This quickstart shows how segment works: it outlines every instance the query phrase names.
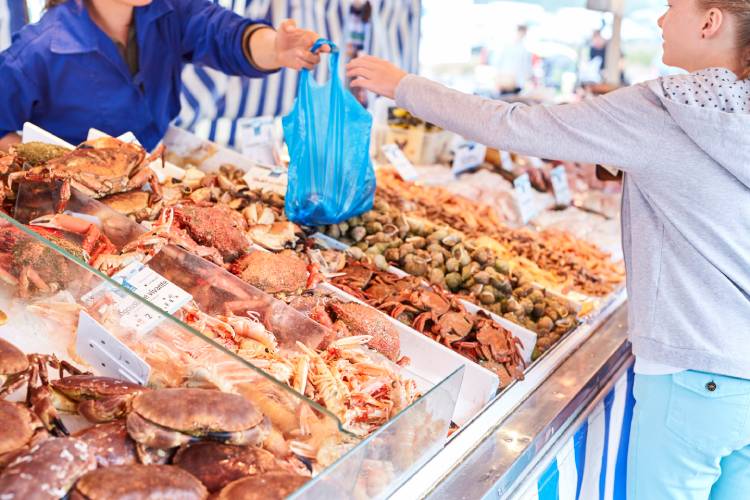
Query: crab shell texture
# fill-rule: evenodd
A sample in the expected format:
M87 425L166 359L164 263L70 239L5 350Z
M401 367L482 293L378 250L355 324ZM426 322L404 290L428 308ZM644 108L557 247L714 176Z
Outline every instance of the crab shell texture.
M19 449L31 440L35 429L32 416L29 410L22 405L8 401L0 399L0 455L14 451Z
M4 382L7 377L21 373L28 369L29 365L28 359L24 353L12 344L0 338L0 384Z
M223 488L217 497L217 500L281 500L293 493L307 482L309 478L286 472L270 472L264 474L252 476L234 481Z
M106 179L111 188L107 194L126 190L129 176L143 163L146 157L146 151L142 148L133 144L126 143L114 138L104 137L82 143L78 148L55 158L46 163L47 167L63 170L74 175L81 174L95 178Z
M278 470L279 466L273 454L261 448L246 446L230 445L207 441L201 441L184 446L179 449L173 460L173 464L189 472L200 480L210 492L218 491L231 482L244 477L273 470Z
M226 262L232 262L250 249L250 241L246 236L247 224L243 216L238 212L226 206L220 205L204 207L186 205L175 209L175 216L181 227L187 231L191 238L201 245L216 248Z
M273 294L280 293L294 293L305 288L308 277L307 264L292 251L283 251L276 254L258 251L254 251L240 258L232 265L232 272L240 276L243 280L267 293Z
M164 449L178 446L190 441L192 437L207 437L236 444L246 444L260 441L260 429L256 429L263 420L263 414L249 401L241 396L209 389L185 388L173 388L149 391L142 393L133 400L132 410L127 419L128 432L135 440L146 446ZM175 438L174 431L183 435Z
M337 315L337 319L341 320L350 330L353 335L369 335L373 337L368 346L384 355L392 361L396 361L399 357L400 343L398 332L385 315L372 308L353 302L348 303L332 303L331 307Z
M166 465L144 465L136 464L101 468L85 475L77 482L74 490L71 495L71 500L151 499L203 500L207 498L208 492L201 482L189 473L177 467Z
M124 419L97 425L79 431L75 436L88 444L90 452L94 455L99 467L105 467L134 464L138 463L138 456L135 442L128 435Z
M68 376L51 382L53 389L71 400L80 402L77 406L77 411L88 420L94 422L105 422L123 416L127 411L127 404L128 396L132 397L149 389L140 385L113 378L85 374Z
M79 478L96 467L96 460L84 441L76 438L66 437L45 440L34 446L26 453L16 458L0 475L0 490L3 499L32 499L37 500L52 499L56 500L66 495Z

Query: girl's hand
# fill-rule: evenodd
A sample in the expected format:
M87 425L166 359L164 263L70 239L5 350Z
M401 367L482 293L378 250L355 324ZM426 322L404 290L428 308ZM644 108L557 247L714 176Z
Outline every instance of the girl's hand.
M352 79L351 86L357 88L362 88L392 99L395 98L395 91L397 86L407 73L390 63L381 59L372 56L366 55L352 60L347 66L347 77Z
M285 20L280 25L275 37L275 50L277 67L285 67L297 70L304 68L311 69L320 62L319 52L330 52L330 48L326 45L322 46L317 53L310 52L311 47L321 36L312 31L298 28L294 20Z

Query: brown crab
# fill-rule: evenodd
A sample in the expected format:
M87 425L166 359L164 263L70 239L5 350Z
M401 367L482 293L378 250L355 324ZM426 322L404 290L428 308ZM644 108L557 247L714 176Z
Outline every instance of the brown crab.
M139 459L135 443L127 432L126 425L123 419L92 426L78 432L73 436L86 443L90 451L94 455L99 467L105 467L134 464L138 463Z
M27 452L20 455L0 473L0 490L4 498L10 498L44 500L56 500L65 496L81 476L96 468L96 459L83 440L71 437L66 437L45 440L35 445Z
M269 472L261 475L256 475L234 481L223 488L216 498L220 500L281 500L292 494L306 483L310 478L286 472Z
M243 280L269 294L295 294L312 287L314 279L313 274L309 272L308 265L292 251L286 250L279 253L271 253L259 251L254 251L240 258L231 265L229 270Z
M71 495L71 500L105 500L130 498L134 499L177 498L188 500L204 500L208 495L206 489L199 480L184 470L177 467L166 465L137 465L116 466L98 469L88 473L79 479Z
M59 203L57 207L58 212L63 211L70 196L71 185L90 197L99 198L111 194L128 191L141 187L148 183L152 191L152 202L156 202L161 197L159 181L155 173L147 166L163 153L163 147L158 148L153 155L148 156L142 147L109 137L105 137L84 142L72 151L54 158L39 166L9 175L9 184L24 180L48 182L58 180L63 182Z
M209 492L214 492L218 491L231 482L247 476L281 469L280 464L272 454L264 449L255 447L230 445L213 442L204 441L192 443L179 449L173 460L173 464L182 468L194 475L205 485Z
M203 246L214 248L219 252L225 262L232 262L249 251L251 243L246 234L247 224L243 216L238 212L224 205L218 204L211 206L183 205L174 208L174 217L176 225L186 231L194 241Z
M64 377L50 382L50 384L55 394L61 396L57 398L58 409L80 414L91 422L107 422L125 416L129 411L132 400L139 394L147 390L144 386L109 377L105 377L88 374L78 374Z
M182 388L172 388L148 391L140 394L133 399L132 412L128 414L127 421L128 431L132 438L141 445L152 448L163 449L174 448L200 438L225 442L231 444L257 444L262 442L267 429L267 421L251 402L239 395L206 389Z
M0 338L0 399L12 393L23 385L28 378L30 363L28 357L19 349L9 342Z
M0 470L28 448L48 437L43 425L39 419L27 408L22 404L0 399L0 422L4 423L0 427Z

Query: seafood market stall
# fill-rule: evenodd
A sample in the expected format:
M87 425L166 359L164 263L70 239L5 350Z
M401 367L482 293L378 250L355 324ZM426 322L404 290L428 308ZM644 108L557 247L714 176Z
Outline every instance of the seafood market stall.
M1 347L27 363L8 372L3 390L11 411L42 423L2 449L0 481L13 482L30 467L48 467L45 448L72 447L91 456L81 468L56 479L55 490L88 492L102 482L114 488L129 474L170 474L194 498L217 492L227 498L243 488L269 487L277 497L438 498L525 495L531 484L546 484L553 464L562 489L575 473L574 490L599 481L613 489L627 423L627 372L631 361L626 337L624 269L613 248L612 193L577 186L576 165L549 164L538 168L570 173L572 192L564 210L549 178L541 177L537 213L523 226L526 215L485 201L506 199L486 186L504 190L522 175L526 158L510 157L517 171L489 164L455 179L447 166L421 167L418 181L405 181L388 165L381 165L373 210L338 224L308 228L287 220L284 210L285 174L176 128L164 138L165 150L150 155L129 137L111 138L92 130L85 147L75 148L29 125L22 144L0 158L4 179L0 248L0 335ZM580 453L611 455L610 467L565 466ZM96 443L116 436L124 456L103 457ZM599 414L606 414L607 447L595 446ZM583 428L590 437L583 452L575 451ZM65 395L51 407L46 402L52 393Z

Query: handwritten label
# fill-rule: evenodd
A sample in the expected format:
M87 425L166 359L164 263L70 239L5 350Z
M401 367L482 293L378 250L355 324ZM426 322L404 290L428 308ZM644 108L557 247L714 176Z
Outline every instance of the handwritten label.
M112 277L114 281L169 314L173 314L192 299L191 295L159 274L139 262L133 262ZM84 303L91 305L99 298L102 293L112 293L115 297L122 327L134 329L138 334L145 334L156 326L165 317L159 314L150 307L122 290L112 287L109 283L104 283L82 297Z
M501 163L502 168L507 171L512 171L514 168L514 164L510 153L506 151L500 151Z
M286 194L288 182L288 175L286 170L281 167L277 168L273 168L269 166L261 166L256 164L255 166L249 168L243 178L250 188L261 188L266 190L275 192L282 195Z
M381 150L388 161L396 169L399 176L405 181L412 181L417 179L419 175L414 166L406 157L401 149L395 144L387 144L382 146Z
M487 147L484 145L468 141L460 143L456 148L452 166L452 171L454 175L456 175L479 166L483 163L486 155Z
M557 206L558 205L564 205L566 206L570 204L572 200L572 196L570 190L565 168L562 164L551 170L551 177L552 185Z
M529 177L526 173L515 178L513 182L515 190L515 195L521 217L523 224L527 224L537 213L537 208L533 198L533 193Z
M76 351L86 362L96 369L96 373L100 375L122 379L135 383L146 385L149 378L151 369L149 365L86 312L80 311L76 339Z

